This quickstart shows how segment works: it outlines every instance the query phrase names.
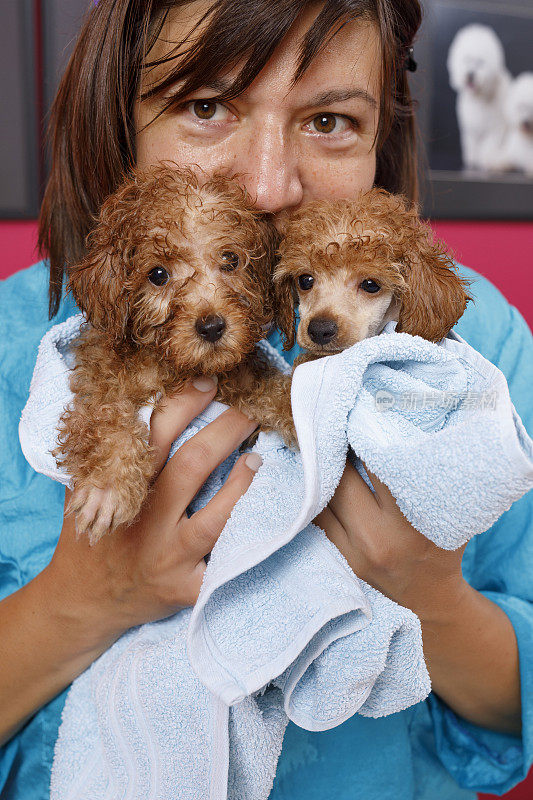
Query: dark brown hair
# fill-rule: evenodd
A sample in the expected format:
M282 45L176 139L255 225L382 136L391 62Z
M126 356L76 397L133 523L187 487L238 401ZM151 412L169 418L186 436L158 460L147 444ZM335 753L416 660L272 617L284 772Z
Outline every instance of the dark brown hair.
M90 10L63 77L51 112L49 135L51 150L51 171L43 201L39 223L39 250L50 261L49 316L54 316L58 310L66 268L85 257L87 236L105 199L112 194L135 164L134 104L138 96L141 71L164 62L145 62L172 7L188 5L193 0L101 0ZM404 194L413 204L418 197L414 117L404 60L422 19L419 0L325 0L321 11L306 34L294 82L300 78L322 47L346 22L359 18L372 19L379 26L382 48L382 93L376 145L377 155L376 186ZM224 101L241 94L261 71L298 16L314 0L214 0L199 24L206 26L202 35L177 47L181 54L163 80L142 97L159 95L178 80L184 81L183 89L170 100L162 112L205 84L207 78L217 76L241 61L245 63L230 89L216 98Z

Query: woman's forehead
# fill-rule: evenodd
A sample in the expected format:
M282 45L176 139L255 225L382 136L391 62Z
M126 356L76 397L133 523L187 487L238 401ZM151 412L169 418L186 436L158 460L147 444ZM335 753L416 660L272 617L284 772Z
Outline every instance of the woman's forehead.
M280 103L285 100L292 105L327 105L353 98L366 104L369 108L378 107L381 89L381 42L377 24L365 17L344 23L321 49L299 81L294 85L294 77L298 67L305 35L318 15L322 4L310 4L297 19L262 70L243 94L253 103L265 91L272 95L272 102ZM143 78L142 93L162 82L178 65L182 53L189 49L191 44L202 36L208 23L203 18L212 2L199 1L171 9L159 35L146 60L150 63L164 61L147 70ZM204 88L217 95L224 92L238 75L243 65L238 63L222 74L206 74Z

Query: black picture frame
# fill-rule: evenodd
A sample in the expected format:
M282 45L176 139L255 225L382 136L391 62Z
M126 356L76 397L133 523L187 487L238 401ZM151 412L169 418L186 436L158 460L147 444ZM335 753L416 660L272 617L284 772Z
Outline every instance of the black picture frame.
M459 140L459 132L455 111L455 93L449 85L445 54L457 30L471 22L491 25L497 29L506 51L507 65L514 78L520 72L533 69L533 0L508 0L504 2L493 0L424 0L424 20L415 45L415 58L419 67L410 79L411 87L417 106L417 123L424 151L420 163L422 214L428 218L441 219L472 219L529 220L533 218L533 178L518 172L476 172L462 169L460 164L453 168L442 168L442 163L435 165L435 150L447 135ZM446 113L454 117L455 133L449 128L441 137L435 127L435 108L441 116ZM509 29L516 28L515 47L508 48ZM523 47L526 40L528 44L527 52ZM502 29L507 36L501 36Z

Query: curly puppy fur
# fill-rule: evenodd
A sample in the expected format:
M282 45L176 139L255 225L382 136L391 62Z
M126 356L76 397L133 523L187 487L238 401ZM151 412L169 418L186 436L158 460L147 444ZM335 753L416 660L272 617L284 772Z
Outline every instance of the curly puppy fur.
M300 318L297 334L298 344L308 351L307 360L343 350L361 340L379 333L388 320L396 319L398 323L396 330L437 342L444 338L463 313L470 297L466 291L469 282L457 276L453 259L441 243L433 241L432 229L419 219L416 209L409 207L403 198L380 189L372 189L358 200L314 201L294 213L287 222L280 248L281 258L274 275L277 297L278 323L284 335L286 349L293 347L295 336L294 306L298 302Z
M74 488L69 510L76 515L77 534L87 532L92 543L121 524L130 524L137 515L154 477L154 460L146 426L138 418L138 410L147 403L181 391L187 381L206 374L219 377L217 399L236 407L266 428L284 431L290 410L289 379L272 370L254 349L274 320L272 272L278 237L273 226L256 212L243 190L234 181L218 175L203 183L189 170L159 166L134 173L103 205L96 226L88 238L88 254L84 261L69 268L68 289L87 318L75 346L76 365L70 378L74 398L61 420L56 459L72 477Z

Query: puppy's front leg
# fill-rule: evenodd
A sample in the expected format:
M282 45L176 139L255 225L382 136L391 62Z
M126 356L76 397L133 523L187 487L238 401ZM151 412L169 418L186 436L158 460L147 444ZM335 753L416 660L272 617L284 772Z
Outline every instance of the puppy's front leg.
M74 488L68 511L75 514L78 535L87 533L92 544L108 531L113 531L118 525L131 523L137 515L146 496L154 468L153 451L148 442L148 427L138 419L138 411L143 402L135 392L135 387L127 380L126 370L116 371L117 365L108 363L105 358L95 361L84 357L80 350L78 357L78 364L71 378L74 399L61 418L59 428L59 444L53 454L59 464L72 477Z
M297 446L297 438L292 415L291 402L291 386L292 376L283 374L262 363L259 368L254 367L249 370L241 369L227 381L219 381L219 391L216 398L234 407L258 422L261 430L278 432L289 446L293 447Z

